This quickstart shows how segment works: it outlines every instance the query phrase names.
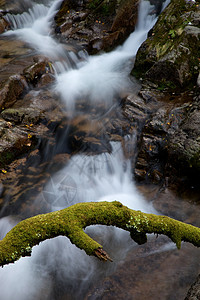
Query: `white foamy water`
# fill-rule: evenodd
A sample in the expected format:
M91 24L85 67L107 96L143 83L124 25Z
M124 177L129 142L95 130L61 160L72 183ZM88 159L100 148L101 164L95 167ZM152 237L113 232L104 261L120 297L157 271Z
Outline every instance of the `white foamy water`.
M26 12L22 14L14 15L8 14L7 18L13 28L13 29L3 34L6 36L12 35L14 34L17 38L26 42L40 54L44 55L53 61L55 70L59 72L71 68L70 56L59 42L52 37L51 32L51 28L54 17L59 7L63 0L59 0L55 1L50 1L48 6L41 4L36 4Z
M134 59L138 49L142 43L147 37L148 32L157 21L157 17L153 14L154 8L148 1L141 1L139 8L139 12L138 23L134 32L129 37L122 46L118 47L115 51L108 53L90 57L88 59L83 66L75 70L70 70L57 76L57 83L55 89L59 95L60 94L68 109L74 109L76 100L81 98L93 102L103 102L105 105L110 106L115 96L121 93L129 91L131 87L131 83L129 79L129 75L134 63ZM163 5L163 9L170 2L167 0Z
M120 143L114 142L112 144L112 154L104 153L92 156L84 155L74 155L64 169L55 174L44 189L44 190L49 192L51 198L51 195L56 195L53 205L53 210L59 209L61 207L66 207L74 203L95 201L119 201L130 208L149 213L156 213L156 211L151 204L147 203L144 198L138 191L133 181L131 161L126 159L123 154L122 148ZM46 199L48 202L48 194L43 194Z
M102 101L110 105L114 97L130 87L129 73L138 48L146 36L148 31L155 22L155 16L147 17L152 8L147 1L141 3L139 15L139 22L137 28L124 45L111 53L85 58L85 62L80 61L75 57L77 68L73 70L69 64L68 58L61 45L51 37L51 22L57 8L61 1L55 1L46 6L37 4L25 14L18 16L13 16L12 22L14 29L6 34L14 34L31 45L35 50L55 60L61 74L57 75L56 91L62 98L68 108L74 108L76 99L83 97L90 101ZM22 258L14 264L6 266L0 270L0 279L1 287L0 298L6 300L59 299L59 290L72 290L73 299L81 299L83 290L94 280L111 273L117 264L101 264L94 258L89 257L83 252L70 243L66 237L59 237L44 242L33 248L32 257ZM124 158L123 152L119 143L112 143L113 150L111 154L102 154L93 156L77 155L72 157L66 167L52 176L42 192L35 201L46 201L51 204L52 211L80 202L97 201L112 201L116 200L133 209L153 213L157 213L151 204L147 202L137 189L132 178L132 172L131 161ZM122 260L134 243L127 232L112 227L92 226L86 230L103 244L107 251L116 262ZM0 230L3 236L14 224L10 217L0 220Z
M67 109L74 109L75 104L76 100L80 99L84 99L91 102L99 102L103 103L108 106L112 105L113 98L119 94L129 89L131 85L128 76L130 72L131 68L130 68L132 57L129 53L123 53L117 51L111 54L104 54L97 56L89 57L85 64L81 68L68 71L58 75L57 78L57 82L55 87L55 91L60 94L62 99L66 104Z
M67 108L72 109L74 108L76 100L81 98L85 98L89 101L94 102L102 102L106 105L110 106L115 96L126 91L127 92L131 87L131 83L129 79L129 75L132 67L133 67L134 58L139 47L146 38L148 32L155 23L156 19L155 15L149 15L153 8L148 1L142 1L139 10L139 21L135 31L121 47L110 53L89 57L85 64L76 70L71 70L58 75L57 80L56 90L61 96L66 105Z

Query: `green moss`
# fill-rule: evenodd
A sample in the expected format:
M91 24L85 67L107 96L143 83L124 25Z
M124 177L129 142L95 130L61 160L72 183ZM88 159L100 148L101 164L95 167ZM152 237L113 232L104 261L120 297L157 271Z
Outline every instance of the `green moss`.
M200 244L200 229L195 227L169 218L169 217L143 213L139 211L135 211L130 209L118 202L114 202L84 203L80 203L59 211L36 216L25 220L21 222L12 229L0 243L0 265L11 263L23 256L27 256L31 255L32 246L39 244L43 240L55 237L59 235L67 236L77 247L84 250L89 255L95 255L97 250L103 247L87 235L83 230L86 226L98 224L115 226L121 228L130 232L132 238L139 244L145 243L147 239L146 233L165 234L174 241L179 249L182 241L187 241L192 243L199 248Z
M99 0L90 0L87 6L89 9L96 9L99 5L103 3L105 1Z
M163 91L168 90L166 91L171 91L173 92L176 88L177 90L177 85L174 83L170 81L169 81L164 80L160 81L158 86L158 90Z

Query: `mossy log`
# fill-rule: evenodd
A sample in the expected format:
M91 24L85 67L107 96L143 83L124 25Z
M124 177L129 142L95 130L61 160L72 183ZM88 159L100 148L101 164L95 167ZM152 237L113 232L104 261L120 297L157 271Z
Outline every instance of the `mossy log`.
M139 244L144 244L147 240L146 233L164 234L169 237L180 249L181 241L189 242L198 247L200 246L200 228L195 227L170 218L166 216L157 215L144 213L130 209L119 202L116 201L112 202L98 202L80 203L59 211L38 215L22 221L15 226L12 230L8 232L4 239L0 243L0 266L14 262L22 256L30 256L33 246L38 244L43 241L61 235L68 237L73 244L82 249L89 255L94 255L101 259L105 260L110 259L106 252L102 250L102 246L87 235L83 229L90 225L94 225L98 224L118 227L130 232L131 238Z

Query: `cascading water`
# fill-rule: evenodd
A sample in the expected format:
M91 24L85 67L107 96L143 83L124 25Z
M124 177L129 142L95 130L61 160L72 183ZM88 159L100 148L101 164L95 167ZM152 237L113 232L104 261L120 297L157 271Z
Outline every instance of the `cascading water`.
M68 108L73 108L77 98L86 96L87 100L102 102L107 105L111 104L114 97L117 93L123 93L131 88L131 83L128 77L130 73L134 58L141 43L146 39L148 31L152 28L155 23L157 18L154 14L150 14L153 10L153 6L150 5L148 1L142 1L139 10L139 17L138 24L135 31L130 36L124 44L124 45L118 48L113 52L95 56L89 57L83 66L75 70L71 70L58 75L57 80L56 90L61 96Z
M27 43L40 54L44 55L53 61L55 70L59 72L70 68L74 58L76 63L77 58L71 55L64 50L63 46L54 39L51 35L51 26L53 18L56 13L57 9L62 2L62 0L57 1L50 1L48 6L41 4L36 4L26 12L22 14L16 15L9 14L6 16L13 29L13 30L7 32L3 35L15 35L19 39L23 40Z
M120 93L129 88L131 84L128 78L129 72L138 48L146 37L147 33L156 21L155 15L148 15L152 8L147 0L141 3L139 14L139 20L136 30L124 44L112 53L91 57L85 56L85 62L79 61L75 56L76 69L72 69L69 58L61 44L53 39L50 27L52 18L61 0L52 2L47 6L37 4L26 13L16 16L7 16L13 25L13 30L6 33L8 35L13 34L28 43L37 51L45 55L54 61L55 66L61 66L57 70L55 90L66 104L67 109L74 109L77 98L84 96L92 102L103 101L110 105L116 93ZM87 255L73 245L64 236L52 240L43 242L40 246L34 247L31 258L22 258L13 265L5 266L0 272L1 292L1 299L6 300L13 299L17 300L34 299L61 299L57 285L64 295L69 295L64 299L82 299L82 293L87 290L91 283L114 270L117 264L103 265ZM64 169L53 175L41 194L39 194L36 200L42 199L51 203L52 210L63 208L78 202L93 201L109 201L118 200L133 209L156 213L155 209L140 195L132 179L131 166L131 161L124 158L122 149L119 143L112 143L112 154L102 154L93 156L81 155L72 156L69 162ZM116 261L122 259L134 244L130 238L128 233L112 228L91 227L86 230L100 239ZM17 221L10 217L0 220L0 232L4 235ZM94 274L98 267L98 275ZM122 250L121 244L125 245Z

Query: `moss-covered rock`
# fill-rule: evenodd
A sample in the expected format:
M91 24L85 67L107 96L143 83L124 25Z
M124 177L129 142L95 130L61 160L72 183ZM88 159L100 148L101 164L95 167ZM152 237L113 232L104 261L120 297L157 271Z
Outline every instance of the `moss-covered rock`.
M196 85L199 72L200 42L199 44L200 32L200 25L199 21L200 17L200 10L199 1L195 1L179 0L181 1L172 0L168 7L164 10L150 33L148 38L141 46L137 54L133 74L138 74L138 76L145 78L162 86L172 89L179 87L185 87L189 85Z

